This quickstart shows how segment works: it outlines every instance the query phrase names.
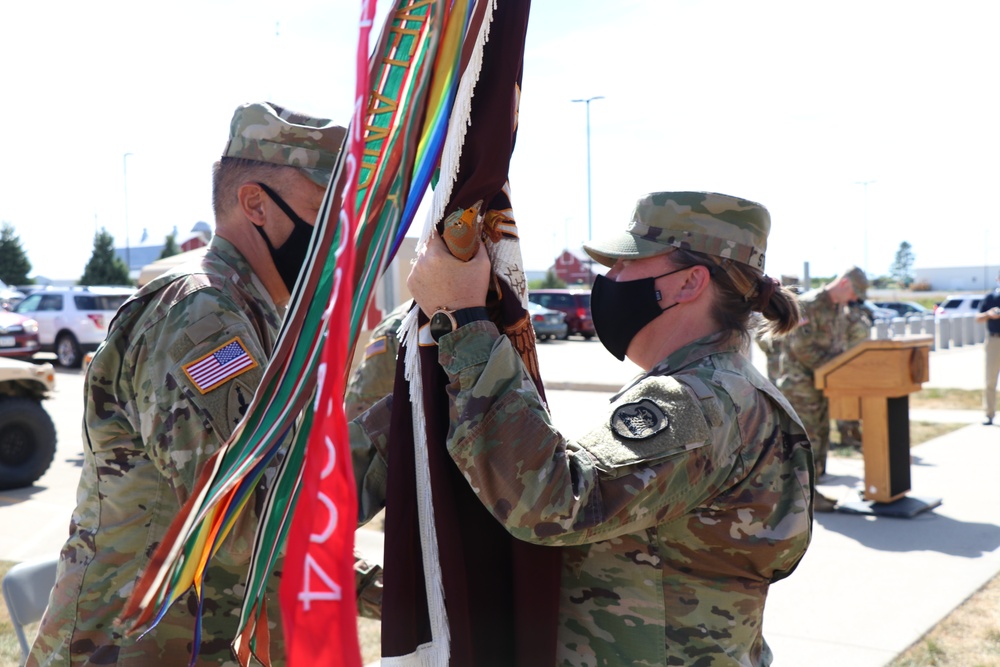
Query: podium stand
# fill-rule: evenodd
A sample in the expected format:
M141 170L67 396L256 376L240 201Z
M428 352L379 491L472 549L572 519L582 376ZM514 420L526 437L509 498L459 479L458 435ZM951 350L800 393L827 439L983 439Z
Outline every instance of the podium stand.
M929 379L929 352L933 342L933 336L912 335L883 340L864 341L814 371L815 386L828 397L831 419L862 420L862 442L864 462L864 501L839 503L837 509L844 512L910 517L940 504L941 500L907 497L910 487L909 394L920 390L922 383Z

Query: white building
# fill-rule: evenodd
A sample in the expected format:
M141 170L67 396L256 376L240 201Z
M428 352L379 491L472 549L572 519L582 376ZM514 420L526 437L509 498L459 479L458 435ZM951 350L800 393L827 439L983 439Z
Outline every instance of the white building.
M987 292L996 287L996 279L1000 270L1000 265L982 265L968 267L914 268L915 282L929 282L931 291L954 292L968 291L975 292Z

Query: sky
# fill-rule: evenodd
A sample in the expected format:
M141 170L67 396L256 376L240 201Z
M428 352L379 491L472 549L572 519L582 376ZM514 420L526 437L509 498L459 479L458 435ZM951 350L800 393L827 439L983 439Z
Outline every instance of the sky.
M526 270L545 270L562 250L624 229L637 198L650 191L707 189L761 202L772 214L766 269L770 275L802 275L806 261L813 276L831 275L856 264L872 275L887 274L902 241L911 244L916 268L1000 265L1000 210L990 203L1000 183L1000 95L997 91L999 3L980 1L856 0L833 2L718 0L535 0L529 22L517 142L509 174ZM13 224L37 276L76 280L90 257L95 232L104 227L120 246L162 242L175 228L183 238L199 220L212 224L210 169L224 147L233 110L243 102L263 100L347 124L353 90L353 62L360 2L342 0L183 0L161 5L113 0L0 3L0 126L6 130L0 149L0 220ZM588 207L588 106L590 200ZM379 0L380 17L390 4ZM571 100L595 97L589 105Z

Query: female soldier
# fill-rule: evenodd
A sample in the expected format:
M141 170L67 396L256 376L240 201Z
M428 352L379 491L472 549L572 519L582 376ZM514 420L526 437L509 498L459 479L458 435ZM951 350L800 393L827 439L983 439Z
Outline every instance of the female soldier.
M760 630L769 583L787 576L801 559L811 536L813 469L808 439L788 403L746 358L751 312L761 312L775 334L789 332L799 320L794 296L762 272L770 220L763 205L716 193L663 192L640 198L626 232L613 239L584 245L591 257L612 269L594 283L591 306L598 335L612 355L629 358L646 371L612 398L607 416L583 438L571 443L557 432L509 341L485 317L484 304L491 273L485 252L465 264L451 257L436 237L415 263L407 284L422 310L451 332L438 331L439 361L450 378L452 420L448 452L485 506L518 539L563 548L558 664L768 665L772 657Z

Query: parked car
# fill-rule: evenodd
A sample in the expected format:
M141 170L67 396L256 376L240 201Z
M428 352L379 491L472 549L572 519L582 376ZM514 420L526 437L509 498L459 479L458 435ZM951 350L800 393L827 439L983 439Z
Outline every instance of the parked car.
M918 303L910 301L878 301L873 303L876 307L894 310L898 317L907 317L915 315L931 315L932 311Z
M897 312L891 309L879 307L869 301L862 302L863 307L867 309L873 322L877 320L890 320L898 316Z
M60 365L73 368L80 367L85 352L96 350L106 337L109 323L120 306L134 293L134 289L126 287L100 287L46 288L35 292L28 296L15 307L15 312L31 317L37 321L40 351L54 352Z
M0 359L0 490L29 486L42 476L52 463L56 444L56 434L53 421L42 405L42 400L49 397L55 386L55 371L50 363L37 364L11 359Z
M950 295L940 304L934 310L935 315L961 315L979 312L979 308L984 296L983 294L960 294L956 295Z
M39 349L38 323L33 319L20 314L0 309L0 357L15 358L30 360Z
M550 309L557 310L565 314L568 331L568 335L581 334L586 340L596 335L591 314L590 301L591 293L589 289L538 289L529 291L529 301L533 302Z
M536 303L529 302L528 311L537 340L542 341L552 339L565 339L568 335L568 327L565 321L565 313L544 307Z
M20 301L24 298L25 294L0 280L0 308L6 310L10 310Z

